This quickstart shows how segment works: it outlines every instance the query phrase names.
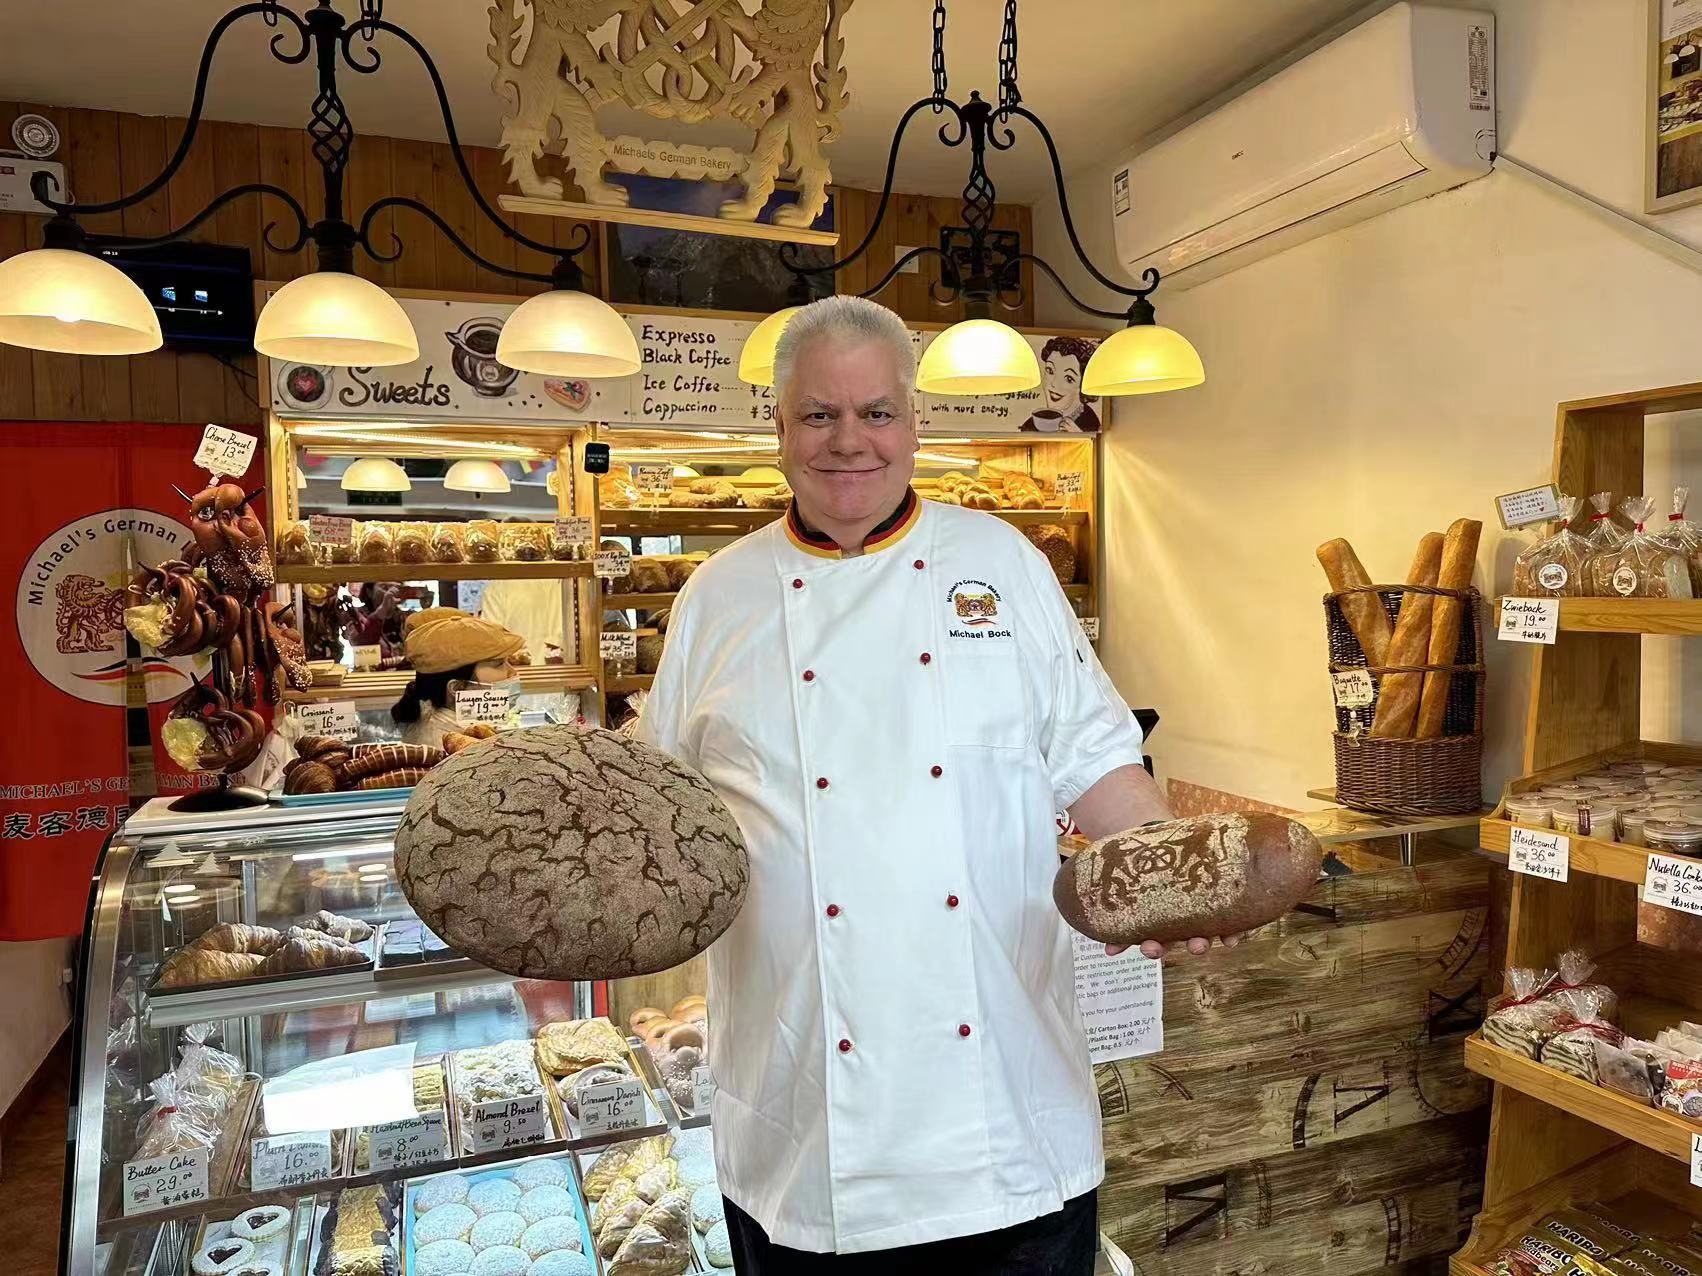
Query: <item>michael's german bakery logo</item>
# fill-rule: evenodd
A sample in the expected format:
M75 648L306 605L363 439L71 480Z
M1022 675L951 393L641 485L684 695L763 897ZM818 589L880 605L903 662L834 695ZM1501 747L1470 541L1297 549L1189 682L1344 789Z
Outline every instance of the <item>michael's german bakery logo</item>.
M949 637L973 640L1013 638L1013 631L1001 623L999 609L1002 598L996 589L986 582L978 580L961 580L953 585L948 593L950 612L947 631Z

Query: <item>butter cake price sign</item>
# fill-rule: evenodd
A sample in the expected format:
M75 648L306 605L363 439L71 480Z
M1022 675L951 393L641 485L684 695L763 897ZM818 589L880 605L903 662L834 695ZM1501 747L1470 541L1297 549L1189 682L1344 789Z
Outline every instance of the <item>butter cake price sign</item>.
M126 1162L123 1167L122 1211L125 1216L146 1213L208 1199L208 1154L204 1149L148 1159Z
M1643 891L1643 902L1702 916L1702 861L1674 857L1651 852L1648 856Z
M518 1099L492 1101L474 1104L472 1109L473 1151L477 1153L528 1145L544 1141L550 1136L542 1093Z
M254 1140L251 1149L251 1183L255 1191L295 1186L321 1181L332 1177L332 1156L331 1135L328 1130L287 1134Z
M641 1129L646 1123L645 1087L640 1079L585 1085L577 1090L580 1113L580 1124L585 1137Z
M375 1170L399 1169L448 1159L448 1149L444 1111L438 1110L369 1128L371 1164Z
M1509 867L1513 871L1558 882L1566 882L1569 876L1569 836L1545 832L1514 826L1511 831L1509 845Z

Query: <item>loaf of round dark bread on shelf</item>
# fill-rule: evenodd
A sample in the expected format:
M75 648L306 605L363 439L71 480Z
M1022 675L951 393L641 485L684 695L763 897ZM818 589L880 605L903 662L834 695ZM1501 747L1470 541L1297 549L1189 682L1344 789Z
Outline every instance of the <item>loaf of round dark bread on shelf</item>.
M511 975L552 980L621 978L669 969L700 953L731 924L745 898L749 867L740 829L706 780L666 754L615 732L551 725L508 732L484 745L459 751L431 770L415 788L394 838L396 879L423 922L459 952Z
M1212 815L1152 824L1100 839L1061 866L1054 880L1054 900L1071 928L1104 943L1129 945L1148 940L1164 942L1237 934L1271 922L1296 906L1317 882L1323 849L1309 828L1279 815L1257 813Z

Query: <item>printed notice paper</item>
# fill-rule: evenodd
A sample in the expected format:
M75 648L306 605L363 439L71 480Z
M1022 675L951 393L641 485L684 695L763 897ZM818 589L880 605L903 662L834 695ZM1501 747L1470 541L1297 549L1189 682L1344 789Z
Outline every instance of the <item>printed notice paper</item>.
M1146 959L1133 949L1109 958L1102 944L1072 931L1077 1002L1088 1037L1091 1061L1094 1065L1156 1053L1163 1049L1162 994L1162 961Z

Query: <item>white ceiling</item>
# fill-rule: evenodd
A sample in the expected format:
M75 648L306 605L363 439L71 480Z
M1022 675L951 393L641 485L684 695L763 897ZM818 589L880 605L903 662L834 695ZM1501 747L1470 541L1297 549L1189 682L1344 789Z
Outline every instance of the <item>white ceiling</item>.
M1068 172L1131 146L1365 5L1366 0L1029 0L1020 9L1020 85L1026 104L1048 122ZM205 32L229 6L224 0L63 0L29 5L3 0L10 9L0 45L0 99L168 115L185 113ZM836 180L855 186L879 187L894 123L904 107L930 91L930 0L856 0L843 23L852 103L830 157ZM489 145L497 139L501 106L490 90L487 6L479 0L387 0L385 16L412 31L438 59L464 140ZM275 125L303 125L314 89L311 65L280 67L265 51L266 28L251 16L227 34L209 89L210 118ZM373 77L342 74L343 94L357 132L440 140L444 135L428 82L407 50L389 40L385 67ZM957 0L949 6L947 58L953 96L964 100L972 88L995 95L1000 0ZM913 125L894 186L901 190L948 194L961 189L967 157L932 142L926 114ZM1050 184L1044 147L1024 129L1015 149L988 162L1003 199L1033 200ZM722 141L749 136L733 125ZM646 121L653 135L669 136L664 126Z

